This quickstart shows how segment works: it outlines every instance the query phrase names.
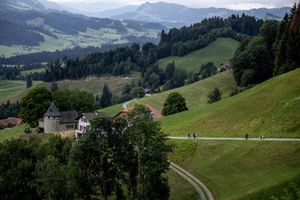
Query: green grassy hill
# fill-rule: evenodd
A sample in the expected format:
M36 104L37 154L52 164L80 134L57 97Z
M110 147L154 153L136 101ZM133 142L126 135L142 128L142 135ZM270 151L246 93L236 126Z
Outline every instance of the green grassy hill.
M186 112L163 118L161 121L163 130L173 135L185 135L191 132L195 132L203 136L239 136L243 137L247 132L253 137L258 137L259 133L263 133L266 137L299 137L300 135L300 69L298 69L271 79L239 94L230 98L226 98L216 103L204 106L200 105Z
M178 92L183 95L186 100L187 105L190 110L201 105L206 105L208 100L207 94L216 87L218 87L222 93L222 97L228 97L232 91L235 87L235 84L232 72L231 70L218 74L210 78L199 81L190 85L189 85L171 90L152 96L132 101L134 103L150 104L158 110L162 110L164 102L168 95L172 92Z
M77 89L89 92L93 94L94 95L100 95L102 94L102 90L105 83L108 85L114 95L121 95L123 88L126 84L130 84L133 81L137 81L139 78L139 73L134 73L130 76L128 77L124 77L104 76L99 78L93 77L77 80L68 80L60 81L59 80L58 85L60 89L66 89L75 90Z
M219 66L222 62L227 61L232 58L233 54L237 48L239 44L237 41L230 38L218 38L218 39L210 44L206 47L188 54L182 57L169 57L159 60L158 64L159 64L160 67L164 68L168 65L167 64L172 62L175 61L176 67L180 68L185 69L188 71L194 72L195 71L199 71L200 67L202 64L206 64L208 62L212 62L217 66Z
M204 182L212 192L216 200L243 200L247 199L256 200L269 200L271 196L279 193L283 193L284 188L288 186L288 183L300 183L300 159L298 159L300 151L300 146L299 142L269 142L237 141L169 141L176 147L169 157L171 161L178 164L190 172Z
M300 76L300 69L298 69L271 79L265 82L232 97L228 97L235 85L231 71L227 71L216 75L212 77L184 87L179 88L148 97L132 101L132 103L150 104L158 110L161 110L164 102L168 94L175 91L180 93L185 97L189 111L184 112L162 118L160 120L164 132L173 135L184 135L194 132L201 136L235 136L244 137L245 133L249 133L253 137L258 137L261 132L267 137L300 137L300 84L299 80ZM215 87L219 87L222 93L223 100L213 104L207 104L207 94ZM112 115L118 112L121 105L106 108L104 111Z
M19 100L20 100L26 95L29 90L30 89L26 89L26 82L24 81L16 81L0 80L0 103L7 102L5 101L9 100L13 102ZM39 84L42 82L38 81L34 81L33 84L34 86Z

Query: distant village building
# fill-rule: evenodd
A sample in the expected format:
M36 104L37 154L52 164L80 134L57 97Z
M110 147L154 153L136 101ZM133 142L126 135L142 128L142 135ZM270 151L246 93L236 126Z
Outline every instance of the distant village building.
M91 121L97 118L106 118L109 116L106 113L102 112L92 112L88 113L83 113L76 118L76 119L78 122L77 128L75 132L75 137L76 139L80 138L83 134L85 134L88 129L91 125Z
M144 92L146 96L151 96L152 95L160 92L160 89L158 88L155 89L151 88L147 88L143 90L145 91Z
M39 120L39 128L41 128L44 132L45 133L55 133L73 130L77 129L76 128L77 122L76 118L78 117L78 113L75 111L70 111L60 112L58 108L55 106L54 102L52 102L48 109L43 118Z
M223 62L221 66L219 67L218 71L221 72L227 71L227 70L231 68L231 64L228 62Z
M9 127L18 126L22 124L23 123L22 119L18 118L6 118L8 119L4 119L0 120L0 129L3 129Z

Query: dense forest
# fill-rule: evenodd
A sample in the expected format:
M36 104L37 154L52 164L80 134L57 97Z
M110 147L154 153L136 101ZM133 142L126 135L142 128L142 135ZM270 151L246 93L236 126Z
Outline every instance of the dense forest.
M203 48L219 37L230 37L240 41L244 40L250 35L254 35L259 32L259 29L263 22L262 20L258 20L253 17L242 15L241 17L234 15L226 19L216 17L204 20L201 23L195 24L189 27L184 27L180 29L173 29L168 33L162 31L160 44L156 45L151 43L144 44L141 48L138 44L135 44L130 47L123 47L105 52L92 54L83 59L70 59L58 60L49 64L47 67L44 80L48 82L66 79L78 79L90 75L114 74L115 75L126 75L133 70L142 72L143 75L147 68L154 64L159 59L173 55L182 56L197 49Z
M65 58L65 57L74 59L78 57L79 58L83 58L90 54L97 52L102 52L107 51L111 49L123 46L129 45L131 44L125 44L121 45L105 45L101 47L88 47L84 48L80 47L75 47L71 49L67 49L62 51L48 52L46 51L28 54L13 56L8 58L2 57L0 57L0 64L7 65L27 65L38 64L51 61Z
M276 21L266 21L260 29L260 32L258 36L250 38L242 42L235 54L232 61L233 65L234 76L238 85L244 87L250 85L256 84L268 79L273 76L287 72L300 66L300 4L295 4L290 13L285 15L284 19L280 22Z
M10 103L8 100L6 103L2 103L0 106L0 119L5 119L9 117L17 117L18 113L20 110L20 104L18 102L14 103Z

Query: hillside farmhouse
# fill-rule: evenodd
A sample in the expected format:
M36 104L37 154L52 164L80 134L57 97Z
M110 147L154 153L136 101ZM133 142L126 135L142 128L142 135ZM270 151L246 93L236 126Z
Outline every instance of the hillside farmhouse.
M77 128L75 132L75 138L78 139L86 132L91 125L91 121L97 118L108 118L108 115L106 113L102 112L91 112L89 113L83 113L76 118L76 119L78 122Z
M58 108L55 106L54 102L52 102L48 109L43 118L39 120L39 128L43 130L45 134L46 133L55 133L68 131L72 130L76 130L77 122L76 118L78 117L78 113L75 111L70 111L60 112Z

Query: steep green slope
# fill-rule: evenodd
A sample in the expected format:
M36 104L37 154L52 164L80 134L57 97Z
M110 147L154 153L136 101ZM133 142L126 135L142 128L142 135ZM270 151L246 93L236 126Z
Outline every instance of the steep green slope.
M151 105L158 110L161 111L163 104L169 93L174 92L178 92L183 95L186 100L187 105L190 110L201 105L206 105L208 100L207 95L210 91L217 87L221 90L223 97L228 97L231 92L235 86L235 84L231 70L229 70L204 80L199 81L190 85L168 91L152 96L143 98L138 100L132 101L134 103L150 104Z
M206 63L208 62L212 62L217 66L219 66L222 62L227 61L232 58L233 54L237 48L239 44L237 41L230 38L218 38L218 39L210 44L206 47L202 49L193 52L182 57L169 57L159 60L159 62L158 63L160 67L164 68L168 65L167 64L172 62L175 61L176 67L180 68L185 69L192 72L197 71L199 70L201 65Z
M130 76L126 77L109 76L95 77L89 77L85 79L75 80L68 80L60 81L59 80L58 85L60 89L64 89L77 90L75 89L86 91L92 93L94 96L102 94L102 90L105 83L107 84L114 95L121 95L123 88L126 84L130 84L132 81L136 81L139 79L140 75L139 73L132 73Z
M0 80L0 103L5 102L8 100L12 101L19 100L23 97L25 93L27 93L29 89L26 89L26 82L24 81L16 81ZM41 83L40 81L34 81L33 84L34 85Z
M282 137L300 137L300 131L300 69L298 69L271 79L239 94L235 96L221 100L222 101L209 105L200 105L186 112L167 117L161 119L163 130L173 135L185 135L191 132L195 132L203 136L239 136L243 137L246 133L250 133L250 136L258 137L259 133L263 133L265 136Z
M169 155L170 160L181 166L190 172L204 182L212 192L216 200L235 200L240 199L263 200L270 199L271 196L277 193L283 193L284 188L288 186L287 182L300 182L300 160L298 156L300 152L300 142L265 142L243 141L171 141L176 147L173 153ZM273 188L277 188L276 192Z

